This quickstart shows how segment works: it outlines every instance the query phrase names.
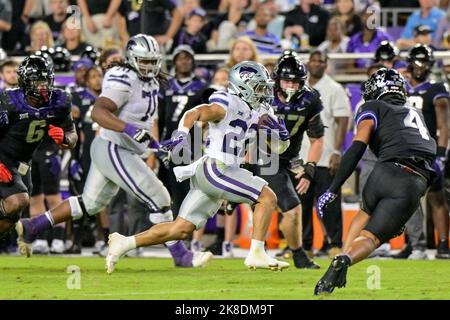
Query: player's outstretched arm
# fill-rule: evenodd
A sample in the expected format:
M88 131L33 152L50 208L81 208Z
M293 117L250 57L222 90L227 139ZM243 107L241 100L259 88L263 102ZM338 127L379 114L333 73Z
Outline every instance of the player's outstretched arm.
M96 122L102 127L108 129L119 132L123 132L125 128L126 123L120 119L114 114L118 109L118 107L115 102L110 99L106 97L100 97L96 99L91 115L92 119Z
M368 118L363 120L358 124L357 131L352 144L342 157L342 161L328 190L328 191L321 195L318 200L318 212L320 217L323 217L325 209L329 203L336 199L338 191L351 174L355 169L359 161L363 155L369 142L371 134L375 127L374 119Z
M226 114L226 110L221 106L217 104L214 103L210 104L203 104L196 107L190 110L185 113L180 121L177 129L172 134L171 139L161 142L161 150L166 151L171 151L178 145L183 144L186 140L188 136L190 130L194 125L195 121L210 122L216 122L221 120L225 118Z
M217 122L225 118L226 114L226 110L221 106L217 104L214 103L210 104L203 104L196 107L186 112L180 121L178 129L183 131L185 130L189 131L193 126L196 121L209 122Z
M373 119L367 118L369 119L362 120L357 127L357 131L353 139L353 143L343 156L341 163L338 169L331 185L329 191L336 194L343 184L348 178L355 169L358 163L365 151L370 139L372 132L374 129L375 124Z

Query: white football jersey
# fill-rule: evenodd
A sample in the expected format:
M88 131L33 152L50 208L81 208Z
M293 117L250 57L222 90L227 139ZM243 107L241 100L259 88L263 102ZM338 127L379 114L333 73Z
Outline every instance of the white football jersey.
M229 166L238 166L243 162L245 154L245 143L247 139L251 139L257 132L255 129L258 123L260 116L267 113L273 114L273 110L268 110L262 107L256 109L252 109L242 100L238 96L222 91L216 91L209 97L209 103L217 104L223 107L226 111L226 117L219 122L209 122L209 133L206 145L206 154L210 157L218 160Z
M151 132L153 120L157 115L157 105L158 101L157 96L159 89L159 82L155 79L145 82L139 79L136 72L127 68L116 66L107 71L103 80L101 97L107 97L116 103L118 110L116 114L119 118L127 123L134 124L140 128L144 128ZM149 142L138 143L127 134L103 128L99 131L101 137L129 150L138 154L144 153L147 148Z

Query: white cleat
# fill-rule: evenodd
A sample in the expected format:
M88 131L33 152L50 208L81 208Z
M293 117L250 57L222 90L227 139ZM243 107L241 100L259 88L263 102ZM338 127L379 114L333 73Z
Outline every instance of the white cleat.
M115 266L118 261L124 254L130 250L128 238L116 232L110 235L109 234L109 239L108 243L109 247L106 256L106 264L105 266L108 274L112 274L114 270Z
M47 240L40 239L36 239L32 244L32 250L33 254L44 255L45 255L49 254L50 250Z
M411 254L408 256L408 260L427 260L428 258L428 257L425 250L413 250Z
M26 243L23 236L24 232L23 226L21 221L18 221L15 226L16 231L18 235L17 242L18 247L20 255L25 256L28 258L32 255L32 247L31 243Z
M212 253L208 251L209 252L195 252L193 253L192 266L195 268L202 267L206 267L207 263L212 259L213 255Z
M256 254L249 253L249 254L245 260L245 264L248 268L252 270L261 269L269 269L272 271L281 271L290 267L289 263L277 260L273 258L272 258L265 253L256 255Z
M50 253L55 254L63 254L65 249L65 244L63 240L58 239L54 239L52 242L50 249Z

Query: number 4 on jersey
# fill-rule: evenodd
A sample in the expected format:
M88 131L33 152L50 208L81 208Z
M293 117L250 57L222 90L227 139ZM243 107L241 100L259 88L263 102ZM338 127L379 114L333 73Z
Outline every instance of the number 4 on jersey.
M430 139L427 128L426 127L423 123L421 118L417 111L413 109L410 109L408 114L405 118L404 121L404 125L407 127L418 129L420 134L422 138L426 140L430 140Z

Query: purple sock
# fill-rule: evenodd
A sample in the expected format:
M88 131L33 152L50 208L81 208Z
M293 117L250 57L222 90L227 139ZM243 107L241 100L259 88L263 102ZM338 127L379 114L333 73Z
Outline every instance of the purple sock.
M52 228L52 224L48 218L45 214L43 214L33 218L29 221L29 226L27 226L31 228L26 230L26 231L32 234L36 235L44 231Z
M185 254L189 252L189 251L186 247L183 241L179 240L174 244L169 246L168 244L167 247L169 250L173 258L176 258L184 256Z
M177 243L171 245L167 245L168 248L173 258L176 267L186 267L188 268L193 267L193 256L194 256L193 252L188 250L185 246L183 241L180 240L180 241L175 242Z

